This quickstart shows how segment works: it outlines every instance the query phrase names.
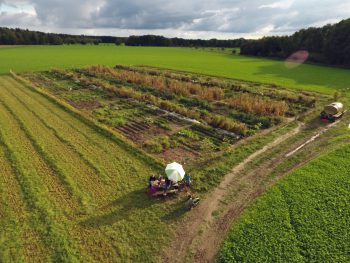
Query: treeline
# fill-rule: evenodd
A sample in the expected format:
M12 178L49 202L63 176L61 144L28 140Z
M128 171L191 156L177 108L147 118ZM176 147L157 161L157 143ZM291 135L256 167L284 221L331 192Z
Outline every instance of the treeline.
M0 45L51 45L74 44L90 44L111 43L118 45L124 44L130 46L166 46L189 47L240 47L246 40L242 39L232 40L220 40L216 39L206 40L197 39L193 40L178 38L166 38L162 36L149 35L141 36L120 37L104 36L97 36L75 35L64 34L46 33L35 31L25 30L17 28L16 29L4 28L0 27Z
M88 44L111 43L116 43L125 42L126 38L115 37L107 36L94 36L76 35L62 34L46 33L35 31L25 30L17 28L16 29L4 28L0 28L0 45L51 45L74 44Z
M243 46L241 45L247 41L241 37L241 39L227 40L209 39L211 40L194 39L172 38L167 38L162 36L150 35L146 35L142 36L131 36L127 38L125 44L129 46L161 46L168 47L166 46L181 47L220 47L231 48Z
M307 50L310 54L309 61L317 63L341 66L350 67L350 18L333 25L329 25L319 28L310 28L301 30L290 36L274 37L267 37L257 40L250 40L245 42L241 47L241 54L256 56L282 58L286 58L294 52L300 50Z

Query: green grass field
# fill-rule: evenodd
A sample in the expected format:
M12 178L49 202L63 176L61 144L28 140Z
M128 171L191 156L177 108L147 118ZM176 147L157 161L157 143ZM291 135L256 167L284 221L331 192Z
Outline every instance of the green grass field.
M148 177L151 173L159 173L158 165L149 159L141 158L134 149L115 138L105 136L94 126L72 114L46 97L27 87L8 76L1 76L0 81L0 165L1 169L0 188L0 262L39 262L44 261L67 262L118 262L118 260L138 262L152 262L159 249L165 245L169 237L168 214L177 209L177 198L166 204L148 198L145 193Z
M71 108L67 109L48 95L44 95L7 75L10 70L17 72L48 70L52 68L73 68L94 64L117 65L146 65L264 83L270 83L297 89L333 94L336 89L350 89L350 70L308 65L303 65L294 69L287 69L281 61L231 55L228 51L181 48L131 47L110 45L90 46L36 46L4 47L0 48L0 207L0 262L42 261L73 262L79 261L92 262L154 262L171 239L171 228L184 211L181 196L166 202L155 201L145 195L146 180L151 173L161 173L159 164L125 142L82 116ZM350 256L343 251L349 251L349 193L350 189L349 164L350 145L315 160L285 178L265 194L236 221L222 248L219 258L221 262L243 261L248 262L320 261L347 262ZM247 143L193 172L199 182L210 173L211 177L199 190L205 192L218 184L223 176L240 161L293 126L294 124Z
M349 262L350 237L348 233L350 227L349 216L350 192L349 161L350 145L346 146L320 157L294 172L281 181L267 192L235 222L222 248L219 258L219 262Z
M271 60L226 54L228 52L211 52L210 50L183 48L139 47L131 47L110 45L88 46L72 45L74 46L35 46L5 47L0 49L0 73L8 73L11 69L17 72L46 70L52 68L68 68L94 64L103 64L112 66L117 64L134 65L146 65L193 72L258 82L272 83L287 87L329 93L333 93L335 89L350 89L350 70L310 65L303 65L294 69L286 69L283 61Z

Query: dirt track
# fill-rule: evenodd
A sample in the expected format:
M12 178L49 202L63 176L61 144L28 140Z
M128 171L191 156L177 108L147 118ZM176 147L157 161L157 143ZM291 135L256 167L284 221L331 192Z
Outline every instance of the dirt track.
M246 169L248 164L262 154L280 145L286 140L300 132L302 125L300 124L296 128L257 151L233 168L232 171L225 176L219 186L212 191L188 216L183 219L181 231L177 232L173 242L161 260L165 262L182 262L186 261L195 262L213 262L218 251L221 243L232 221L255 199L279 179L290 172L291 170L286 171L273 178L269 178L270 171L287 158L286 154L292 152L300 146L291 144L282 154L265 161L257 167L250 170L241 177L242 172ZM313 158L319 153L315 153L302 160L292 168L294 169L298 168ZM319 132L322 134L331 127L326 127ZM230 201L226 204L226 200L231 197Z
M231 191L232 184L239 179L239 174L246 166L250 162L259 155L274 147L300 131L300 124L298 127L265 146L251 155L239 164L233 168L231 172L225 176L220 185L207 196L195 210L193 210L190 216L185 218L184 227L182 228L180 233L177 233L178 237L174 239L174 243L172 244L164 258L168 262L183 262L194 242L202 244L195 255L196 260L205 262L211 260L216 254L218 242L221 242L222 237L219 233L209 234L213 231L208 227L212 225L214 217L213 212L217 209L222 198L226 196L229 190ZM238 208L237 215L243 208L242 206L246 198L240 198L241 202L235 202L232 206ZM173 254L173 250L178 252L175 259ZM259 192L251 193L251 194L256 196L260 194ZM235 184L237 188L240 185Z

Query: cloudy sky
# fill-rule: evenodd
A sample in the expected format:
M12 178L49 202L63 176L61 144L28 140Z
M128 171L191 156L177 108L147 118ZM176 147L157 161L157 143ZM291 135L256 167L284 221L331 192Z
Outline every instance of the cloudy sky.
M256 38L267 35L277 35L290 34L302 28L313 26L320 26L330 23L334 23L346 18L350 18L350 0L215 0L102 0L0 0L0 26L25 28L49 32L57 32L79 34L108 35L121 36L149 34L158 34L170 37L201 38L207 39L214 38L224 39L241 37Z

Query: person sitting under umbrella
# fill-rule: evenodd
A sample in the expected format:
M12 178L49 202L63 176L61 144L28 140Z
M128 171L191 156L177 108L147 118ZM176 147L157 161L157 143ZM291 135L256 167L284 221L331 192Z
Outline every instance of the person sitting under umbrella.
M192 181L191 179L191 175L190 174L186 174L184 178L185 182L185 185L189 187Z
M149 177L149 187L151 188L153 184L157 179L156 180L156 176L153 175Z
M168 195L167 194L167 192L170 188L172 184L172 181L167 178L165 179L164 190L164 196Z

